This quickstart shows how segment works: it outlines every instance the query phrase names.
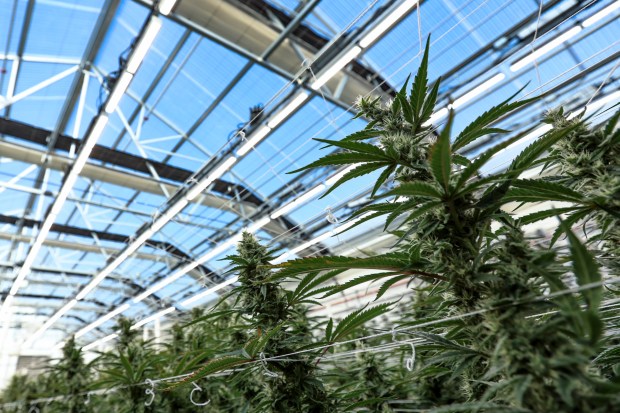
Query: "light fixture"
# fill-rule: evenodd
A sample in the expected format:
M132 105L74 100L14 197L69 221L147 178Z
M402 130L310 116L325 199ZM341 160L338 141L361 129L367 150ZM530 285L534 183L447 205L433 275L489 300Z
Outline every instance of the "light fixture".
M10 291L10 295L15 295L21 286L30 270L30 268L39 252L41 247L64 204L78 177L95 145L107 123L108 119L107 115L102 115L97 118L88 137L85 141L85 146L81 149L75 162L64 180L61 188L56 197L52 206L37 235L36 239L27 255L25 260L16 277Z
M241 234L237 234L225 242L212 249L207 253L193 262L186 265L175 272L171 275L161 280L151 287L134 298L132 302L137 303L160 290L178 279L201 264L215 257L228 249L241 238Z
M59 310L49 319L47 321L44 325L50 326L53 324L60 318L70 310L77 304L77 300L76 299L72 299Z
M360 221L367 218L369 216L373 214L373 212L368 212L361 215L354 219L344 223L335 228L333 231L335 235L339 234L343 232L356 224Z
M268 216L266 216L253 223L247 228L247 232L252 233L252 234L262 228L270 222L271 222L271 218Z
M238 276L233 276L227 280L212 287L189 298L185 300L180 303L182 306L186 307L194 302L199 300L207 296L220 290L221 289L238 281Z
M171 12L177 1L178 0L160 0L158 4L158 8L159 12L163 15L167 15Z
M214 248L204 255L193 262L181 268L171 275L165 278L134 298L132 302L137 303L165 287L178 279L201 264L212 259L228 249L240 240L242 236L242 233L237 233L228 240ZM267 224L272 220L268 217L264 217L251 225L247 229L248 232L253 233Z
M504 79L505 79L505 75L502 73L498 73L489 79L485 81L460 97L456 99L452 105L455 109L461 106L470 101L484 92L488 90Z
M175 311L177 309L173 306L170 307L140 321L133 325L130 329L133 330L137 329L145 325L166 315Z
M328 81L337 73L350 62L361 53L362 49L358 46L354 46L345 53L328 67L325 71L321 72L319 76L310 86L313 90L317 90L321 87Z
M191 269L196 268L197 264L192 267L191 264L180 269L171 275L163 279L152 286L148 289L137 296L133 299L133 303L137 303L141 301L168 285L175 281L182 276L188 273ZM191 266L192 268L187 268Z
M607 104L611 102L617 103L620 99L620 91L615 91L597 100L592 102L585 107L586 112L590 112L595 111L603 107Z
M327 186L331 186L337 182L345 175L350 172L358 166L359 165L352 165L348 167L347 167L333 175L332 177L328 178L325 182Z
M29 272L30 266L27 266L23 265L20 269L16 278L13 283L8 295L12 296L16 295L18 291L21 287L24 281L26 276Z
M78 338L84 335L90 331L98 327L117 315L123 312L128 309L130 305L126 303L117 308L111 312L101 317L97 320L75 333L75 338Z
M79 301L84 298L110 274L145 243L154 233L160 229L185 207L188 203L187 199L182 199L169 208L166 212L153 223L151 227L147 228L134 240L109 264L85 287L80 291L76 297Z
M112 265L114 262L109 265L103 270L85 287L77 294L76 299L81 300L85 298L97 285L113 271Z
M59 192L58 192L54 201L50 215L55 219L62 209L66 200L74 185L77 180L79 173L74 173L72 168L67 174L63 182Z
M248 152L271 132L271 127L264 125L254 132L251 135L248 141L236 151L239 156L244 156Z
M113 333L89 344L83 347L82 350L86 352L91 350L96 347L104 343L112 340L118 337L118 333Z
M196 261L198 264L202 264L207 261L221 254L241 240L242 236L242 233L237 233L225 242L219 245L206 254L197 259Z
M588 27L592 25L610 14L619 8L620 8L620 1L616 1L602 9L587 19L582 23L583 27Z
M31 347L35 340L42 334L52 325L78 303L76 299L72 299L60 309L51 317L24 343L24 347Z
M334 235L334 231L328 231L288 251L276 258L273 262L274 264L279 263L287 259L291 256L314 245L319 243L329 238Z
M366 48L385 32L391 28L396 22L418 3L418 0L406 0L392 11L390 14L374 27L359 41L359 45L363 48Z
M98 141L109 119L106 114L100 114L95 122L95 123L88 136L88 141L92 141L94 142ZM90 145L92 150L94 143Z
M103 114L98 116L89 134L85 140L83 145L70 172L70 178L68 177L71 181L69 190L72 188L75 181L85 165L93 149L103 132L108 122L108 115Z
M47 235L51 226L51 220L46 220L39 231L35 240L27 254L25 259L17 274L9 292L11 296L15 295L22 286L28 273L29 273L32 265L41 248L43 241Z
M536 128L508 146L502 149L495 153L491 159L493 159L505 152L513 149L518 146L521 146L541 136L549 131L553 128L551 124L545 124Z
M427 122L424 123L423 126L430 126L437 123L439 121L445 117L449 113L449 109L447 108L442 108L432 114Z
M305 193L291 202L285 205L270 215L271 219L275 219L281 216L294 209L300 205L304 203L313 198L327 188L324 184L320 184L315 187L309 191Z
M195 198L201 193L213 182L220 177L237 161L237 157L231 156L228 158L205 178L204 178L190 189L187 193L185 197L186 201L191 201Z
M271 262L275 264L279 263L287 259L291 256L311 246L321 242L327 239L332 236L337 235L356 224L359 221L367 217L372 214L372 212L368 212L361 215L355 219L340 225L333 230L332 231L328 231L282 254Z
M582 29L580 26L575 26L557 37L548 42L544 45L524 57L511 65L510 68L511 71L515 72L523 68L533 62L537 59L546 54L571 38L578 34Z
M162 228L171 220L183 210L189 203L187 199L181 199L173 204L170 208L165 211L163 215L157 218L150 228L151 232L157 232ZM149 235L147 239L151 236Z
M394 235L390 234L386 234L370 240L359 245L354 248L349 249L341 253L340 255L347 256L380 243L389 239L394 239Z
M10 294L5 297L5 298L0 309L0 325L4 326L5 322L6 324L10 318L11 307L15 297L15 296Z
M142 36L130 56L126 68L127 72L134 75L143 61L145 56L155 39L162 25L162 21L158 16L153 16L150 20Z
M294 98L283 108L272 117L267 123L268 127L273 129L289 116L290 114L307 100L309 96L308 92L302 91Z
M123 71L116 81L114 85L111 93L108 98L107 102L104 109L106 113L111 113L115 111L119 104L120 100L124 94L128 87L131 82L133 75L125 71Z

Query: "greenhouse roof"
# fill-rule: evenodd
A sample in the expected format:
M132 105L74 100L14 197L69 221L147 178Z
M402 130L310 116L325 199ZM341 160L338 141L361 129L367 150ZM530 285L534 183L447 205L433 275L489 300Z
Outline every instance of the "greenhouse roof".
M541 134L541 112L563 105L570 111L601 108L618 101L620 1L451 0L421 1L403 0L302 0L162 0L157 4L143 0L0 0L0 262L1 328L15 345L10 352L25 348L46 349L76 333L84 345L113 333L114 318L122 313L140 324L164 313L180 313L217 298L217 291L235 282L227 272L227 256L244 227L278 250L279 260L304 255L343 251L345 244L354 245L373 228L372 222L340 235L352 207L367 202L375 175L368 175L319 199L323 189L342 173L337 166L290 174L325 152L314 138L339 139L366 126L364 119L354 119L356 97L373 94L389 100L419 64L427 36L431 35L429 79L442 78L434 124L441 125L449 107L455 108L454 132L493 105L518 93L521 98L545 95L500 123L513 132L492 137L503 140L521 133L525 138L492 161L488 171L502 169L527 142ZM466 148L463 155L475 156L480 146Z

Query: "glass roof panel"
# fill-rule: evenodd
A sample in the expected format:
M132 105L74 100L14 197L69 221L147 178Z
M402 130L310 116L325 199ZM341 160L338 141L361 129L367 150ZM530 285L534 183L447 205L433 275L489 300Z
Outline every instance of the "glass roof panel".
M352 27L358 27L362 23L370 19L373 13L388 2L384 0L380 0L375 2L371 1L365 1L353 2L345 0L336 0L332 1L322 1L317 7L319 15L328 22L329 28L338 32L344 31L362 12L366 11L364 16Z
M86 91L84 96L84 100L82 112L80 112L80 105L81 99L75 107L72 113L64 132L66 135L74 137L74 138L83 139L88 128L92 120L98 112L98 108L105 96L101 86L101 82L99 78L90 72L87 72L88 79L86 85ZM79 125L76 125L78 113L81 113L81 119Z
M178 24L168 19L163 19L161 28L151 47L145 57L141 65L132 82L132 88L139 96L143 96L151 86L157 74L162 68L182 37L184 32L187 30Z
M47 129L53 129L56 124L72 80L71 73L63 78L39 90L12 104L10 108L11 118ZM68 65L55 63L21 62L19 74L14 95L28 91L55 76L65 73L72 68Z
M241 68L245 62L243 58L208 40L202 40L197 45L183 65L175 75L162 96L155 94L147 101L148 105L156 103L156 109L169 119L174 119L174 124L183 130L188 130L217 95ZM192 102L192 105L180 105L179 102Z
M13 68L13 60L9 59L0 59L0 95L4 96L0 100L0 102L4 101L4 97L6 96L9 85L9 77L11 72Z
M133 40L138 34L148 14L148 9L131 0L122 0L113 19L101 46L101 49L95 60L95 65L101 69L107 74L118 70L119 66L119 58L130 46Z
M3 11L0 15L0 56L8 55L16 53L19 42L24 20L27 2L18 0L0 0L0 9ZM10 42L8 45L8 51L6 47L10 37Z
M243 126L250 119L250 108L259 105L264 105L284 87L287 83L283 78L255 64L214 110L200 125L192 136L192 140L197 144L213 152L221 149L234 135L238 128ZM169 162L174 165L196 170L200 166L196 163L188 163L189 160L180 155L197 156L197 147L186 142L179 150L179 155L171 158Z
M103 4L103 0L38 0L35 4L32 19L29 30L26 48L27 53L33 55L41 55L59 57L81 57L87 45L90 33L95 25Z

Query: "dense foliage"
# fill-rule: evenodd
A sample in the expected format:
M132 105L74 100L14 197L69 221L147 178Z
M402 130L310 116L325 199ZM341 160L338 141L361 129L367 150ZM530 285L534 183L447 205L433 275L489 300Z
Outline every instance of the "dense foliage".
M492 125L533 100L507 100L487 111L454 136L451 132L453 113L441 131L429 123L437 99L439 80L429 87L427 76L429 45L408 94L408 81L390 103L367 97L359 99L359 115L369 120L368 127L339 141L319 140L337 150L305 167L355 166L328 190L370 173L378 173L370 204L352 214L354 226L376 218L385 219L385 228L400 240L385 254L362 257L310 257L272 265L272 253L250 234L244 233L235 255L228 257L239 283L209 310L195 309L187 323L173 326L165 346L140 339L128 320L119 319L117 347L87 364L72 339L67 342L62 359L34 382L18 375L4 392L3 401L21 400L26 403L3 406L5 411L28 411L28 401L48 395L67 395L59 402L37 404L41 411L93 412L98 411L196 411L193 402L206 403L213 412L389 412L394 411L575 413L620 411L620 343L616 338L608 301L619 293L613 287L605 288L604 279L618 275L620 196L620 132L617 128L620 111L598 128L580 114L568 116L558 109L543 119L554 127L520 153L504 171L485 176L483 166L520 137L503 140L471 160L459 154L463 149L489 134L498 139L506 132ZM377 304L357 309L341 319L313 319L308 310L330 297L370 283L378 283ZM549 239L532 237L525 226L553 218L557 229ZM387 291L404 282L416 292L397 303L381 302ZM338 283L332 282L353 269L365 270L364 275ZM523 172L541 166L545 173L536 179L520 179ZM85 403L85 393L99 389L114 389ZM172 381L145 385L146 379L187 375ZM525 205L548 202L533 213L520 213Z

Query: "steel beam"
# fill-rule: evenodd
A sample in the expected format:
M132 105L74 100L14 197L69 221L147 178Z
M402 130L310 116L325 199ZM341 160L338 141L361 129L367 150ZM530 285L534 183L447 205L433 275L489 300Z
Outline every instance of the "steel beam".
M161 195L160 182L155 181L154 179L93 164L86 164L81 174L82 177L128 188L138 191ZM204 206L223 210L240 215L242 210L255 212L259 209L255 204L245 201L242 206L238 202L232 203L229 198L220 197L211 193L205 193L201 197L197 197L193 202ZM0 141L0 152L4 156L18 161L36 164L40 163L46 152L4 141ZM55 170L64 171L71 163L73 159L59 155L55 155L48 158L47 166ZM167 183L162 183L170 193L175 193L180 186ZM282 226L275 224L269 226L270 230L279 233L286 231Z
M102 7L102 12L97 21L90 37L84 54L79 65L80 69L74 78L68 92L67 98L64 103L54 130L49 141L49 149L54 147L57 136L64 131L79 97L81 88L84 82L85 71L89 70L96 57L121 0L106 0Z
M65 249L69 251L82 251L96 253L101 253L97 245L49 239L44 242L43 246ZM0 239L9 240L13 240L17 243L21 243L27 245L33 241L34 237L26 235L17 234L4 232L0 232ZM135 257L139 259L148 260L156 262L160 262L164 259L163 255L141 252L136 252ZM116 248L108 248L108 251L114 253L118 253L123 250ZM197 271L193 273L194 278L198 278L203 275ZM171 261L184 262L183 260L174 257L170 257ZM76 272L76 270L69 270L72 272ZM90 273L90 277L92 278L92 273Z

